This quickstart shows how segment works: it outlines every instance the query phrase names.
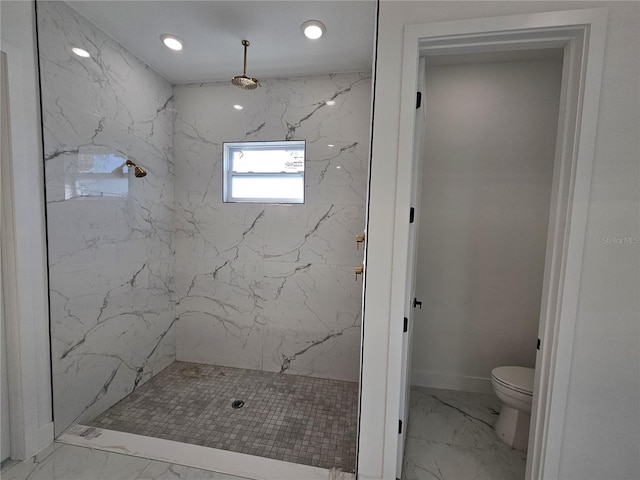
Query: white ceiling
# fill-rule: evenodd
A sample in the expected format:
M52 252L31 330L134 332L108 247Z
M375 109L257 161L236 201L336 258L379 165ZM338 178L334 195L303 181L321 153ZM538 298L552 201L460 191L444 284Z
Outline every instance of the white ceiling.
M67 1L69 5L172 83L177 84L230 80L234 75L242 74L243 62L242 38L251 41L247 55L247 75L258 79L316 74L370 71L372 64L376 0L306 1L243 1L127 1L91 0L87 1ZM326 33L320 40L307 40L301 33L301 24L308 19L321 20L326 26ZM185 48L180 52L172 52L162 45L159 38L162 33L171 33L182 39Z

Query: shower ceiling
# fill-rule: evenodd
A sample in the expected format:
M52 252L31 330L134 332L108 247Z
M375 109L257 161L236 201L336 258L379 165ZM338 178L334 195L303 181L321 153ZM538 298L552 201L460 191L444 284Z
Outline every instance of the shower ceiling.
M69 5L174 84L211 81L228 81L242 68L238 53L241 40L248 37L251 41L251 73L259 78L365 71L371 71L376 4L374 0L356 1L241 1L67 1ZM311 19L321 20L327 27L325 35L319 40L308 40L301 32L301 23ZM174 34L184 42L184 49L180 52L168 51L158 38L165 33Z

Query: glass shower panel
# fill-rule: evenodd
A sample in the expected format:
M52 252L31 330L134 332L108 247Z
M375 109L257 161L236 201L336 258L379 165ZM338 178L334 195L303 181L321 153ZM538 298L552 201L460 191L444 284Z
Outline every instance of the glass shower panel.
M175 307L171 297L173 290L173 166L172 147L173 119L170 111L173 92L169 83L63 2L37 2L47 214L54 415L57 435L73 423L87 421L114 404L175 360ZM139 179L124 163L133 157L149 174ZM80 57L71 50L78 47L87 51L89 56Z

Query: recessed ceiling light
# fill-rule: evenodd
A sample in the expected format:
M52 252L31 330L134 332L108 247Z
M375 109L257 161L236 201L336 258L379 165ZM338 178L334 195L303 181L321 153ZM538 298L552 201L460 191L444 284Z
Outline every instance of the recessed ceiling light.
M323 35L326 29L325 25L321 22L317 20L309 20L302 23L301 29L304 35L308 38L313 40L318 39Z
M174 35L168 34L161 34L160 38L164 45L171 50L178 51L182 50L183 46L182 41Z
M336 104L335 100L330 100L326 102L326 105L331 106L332 106Z
M333 144L329 144L326 146L330 147L334 147L335 145Z
M90 57L90 53L85 50L81 48L75 47L73 49L72 47L72 52L78 56L85 58L86 58Z
M238 104L234 104L236 105L233 105L233 108L237 110L242 110L243 108L243 106Z

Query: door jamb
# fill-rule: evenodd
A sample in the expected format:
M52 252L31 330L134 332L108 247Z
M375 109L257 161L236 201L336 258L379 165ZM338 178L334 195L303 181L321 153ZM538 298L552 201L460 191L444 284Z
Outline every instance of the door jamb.
M564 47L565 51L548 237L547 244L540 325L541 350L537 357L526 479L558 478L570 372L588 208L606 34L607 10L603 8L456 21L406 26L404 37L395 215L394 242L390 318L402 316L406 280L406 261L409 230L408 222L399 221L409 209L410 201L406 186L411 181L415 96L419 55L430 55L519 49ZM401 354L402 338L398 328L390 331L387 389L383 473L384 478L394 478L398 439L393 427L397 422L400 397L400 378L399 359Z
M50 366L46 263L46 247L44 233L44 201L42 189L44 178L41 149L38 140L40 133L37 80L38 72L34 65L37 55L35 51L35 36L30 29L14 40L2 37L2 51L6 54L7 66L8 107L10 117L11 155L11 178L13 193L13 208L14 231L6 233L13 245L15 265L3 280L12 303L5 305L6 320L7 360L11 413L11 455L13 460L24 460L38 453L54 441L54 433L51 410ZM18 25L30 26L34 23L33 6L27 2L16 11L9 5L9 16L18 13L27 15ZM6 14L2 5L2 15Z

